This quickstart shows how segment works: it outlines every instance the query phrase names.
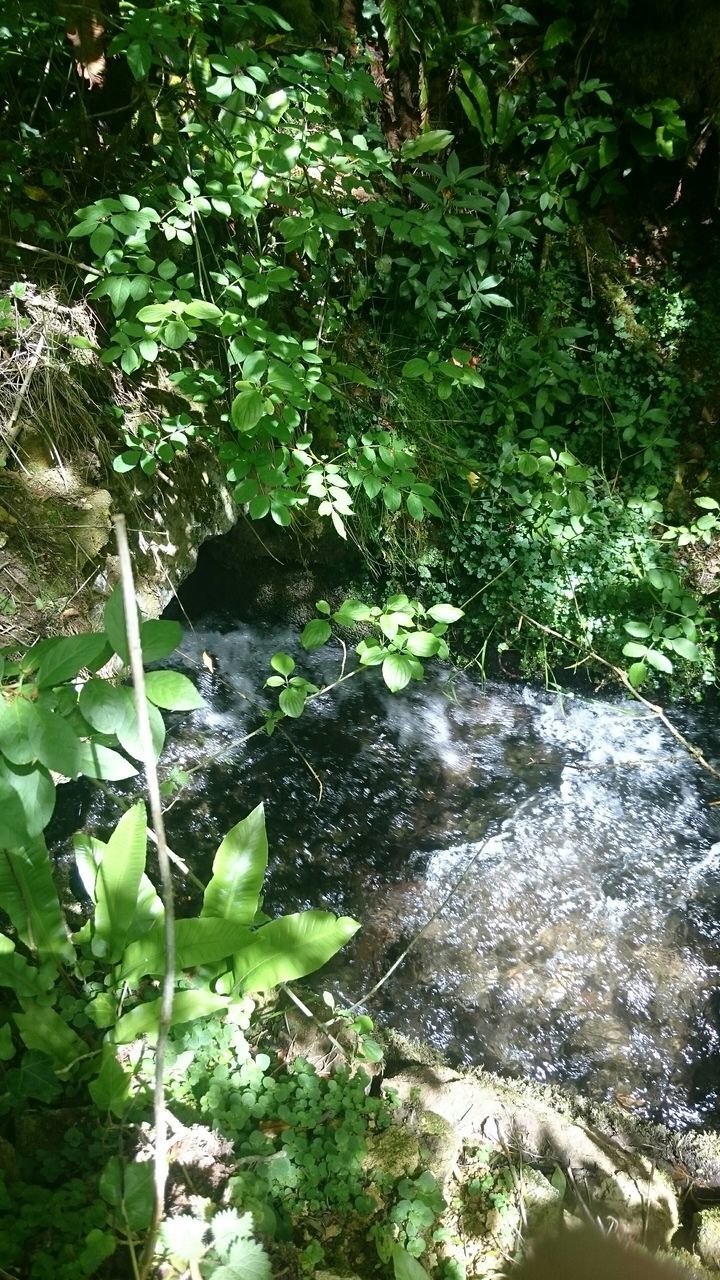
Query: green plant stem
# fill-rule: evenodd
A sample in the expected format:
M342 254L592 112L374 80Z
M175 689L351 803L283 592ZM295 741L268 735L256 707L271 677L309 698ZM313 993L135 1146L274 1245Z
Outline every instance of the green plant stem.
M165 1190L168 1172L168 1143L164 1078L165 1053L172 1015L176 966L174 893L162 812L161 798L148 712L139 624L125 518L119 514L114 521L119 554L127 637L143 760L152 819L156 837L164 915L165 971L163 981L155 1064L154 1103L154 1180L155 1198L153 1214L139 1267L138 1280L146 1280L152 1266L160 1223L163 1215Z

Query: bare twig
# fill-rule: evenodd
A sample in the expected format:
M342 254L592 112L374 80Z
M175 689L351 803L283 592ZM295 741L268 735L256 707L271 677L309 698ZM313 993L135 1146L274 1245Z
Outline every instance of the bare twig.
M59 261L76 269L90 274L98 278L102 276L102 272L91 266L73 259L66 255L61 254L27 242L0 235L0 242L33 254L38 254Z
M688 755L692 758L708 773L716 779L720 780L720 770L710 763L701 750L697 747L674 726L667 716L663 708L653 703L633 687L625 671L600 655L596 651L589 649L552 628L541 623L519 610L516 610L521 621L525 621L543 633L561 641L584 654L588 658L611 671L622 686L630 693L633 698L650 711L653 716L657 718Z
M114 521L119 554L127 638L144 768L151 814L156 837L164 915L165 972L163 980L155 1065L154 1099L154 1178L155 1200L153 1214L140 1263L138 1280L146 1280L152 1266L163 1209L168 1170L168 1142L164 1080L164 1062L168 1033L171 1023L175 977L175 920L173 884L164 827L160 791L147 706L139 624L125 517L119 514Z

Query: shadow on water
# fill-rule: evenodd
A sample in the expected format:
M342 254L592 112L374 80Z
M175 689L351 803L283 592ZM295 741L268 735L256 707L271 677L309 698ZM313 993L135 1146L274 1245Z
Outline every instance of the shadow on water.
M554 697L501 682L484 686L462 674L441 668L395 698L385 690L376 670L367 671L318 701L282 735L256 737L225 759L214 758L258 723L270 655L280 649L293 653L302 671L319 684L338 676L339 650L303 655L294 630L217 615L201 618L183 640L183 660L200 685L208 707L172 725L164 761L181 769L201 765L166 815L170 842L205 880L216 847L226 830L263 799L272 854L265 907L272 914L316 905L359 917L364 929L316 982L353 1001L374 983L435 911L473 857L473 869L369 1008L405 1034L426 1038L457 1062L477 1063L542 1080L573 1083L591 1097L618 1100L679 1127L715 1122L718 1108L720 953L720 813L708 803L717 796L710 782L637 705ZM94 800L94 822L110 826L115 817ZM216 655L217 675L202 670L203 650ZM306 761L323 782L322 799Z

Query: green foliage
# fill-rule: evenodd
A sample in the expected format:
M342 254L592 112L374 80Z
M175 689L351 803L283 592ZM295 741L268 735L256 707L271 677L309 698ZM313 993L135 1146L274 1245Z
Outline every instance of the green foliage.
M253 1219L250 1213L239 1214L235 1209L212 1210L211 1202L206 1201L204 1206L208 1218L200 1217L198 1213L177 1215L165 1220L162 1227L161 1241L167 1251L171 1265L178 1274L185 1271L186 1264L193 1264L197 1274L208 1280L270 1280L271 1266L266 1250L253 1238Z
M134 696L130 688L94 676L114 654L126 665L128 658L121 593L117 587L107 601L104 631L41 640L19 657L13 649L0 653L0 795L3 807L2 857L18 867L43 856L37 844L55 809L55 774L74 779L82 776L102 780L120 780L135 776L142 753ZM148 711L156 756L162 751L166 731L157 706L176 711L193 709L203 704L192 683L179 673L155 672L148 677ZM142 624L141 637L145 662L165 658L177 645L181 631L176 623L155 621ZM82 680L82 672L90 673L92 678Z

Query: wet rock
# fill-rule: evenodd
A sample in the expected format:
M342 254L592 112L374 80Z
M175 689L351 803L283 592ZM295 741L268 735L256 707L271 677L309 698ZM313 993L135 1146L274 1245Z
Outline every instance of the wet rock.
M720 1272L720 1208L710 1208L695 1214L693 1221L693 1235L695 1252L705 1266L713 1272Z

